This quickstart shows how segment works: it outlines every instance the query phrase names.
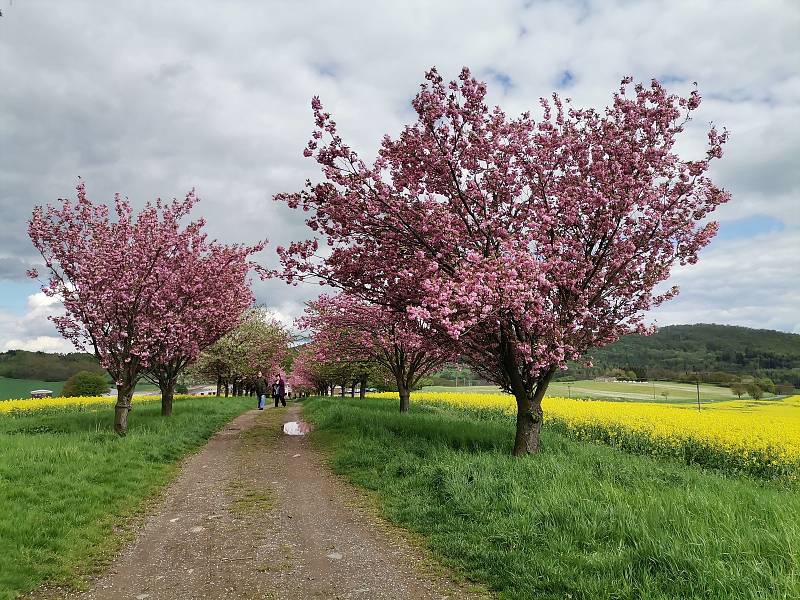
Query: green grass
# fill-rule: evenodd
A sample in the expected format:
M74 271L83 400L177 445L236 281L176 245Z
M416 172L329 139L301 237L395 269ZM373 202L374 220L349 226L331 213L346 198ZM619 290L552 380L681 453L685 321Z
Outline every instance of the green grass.
M114 410L61 411L29 416L0 418L0 599L7 599L34 588L47 579L52 583L79 586L109 558L123 540L127 524L146 507L148 501L174 474L177 461L202 444L210 435L233 417L252 407L251 398L198 398L175 402L173 416L168 419L160 418L160 402L136 405L130 416L129 434L122 439L111 431Z
M662 403L687 403L696 402L696 385L665 381L643 382L606 382L590 380L582 380L569 383L557 381L549 385L547 394L553 396L622 401L640 401ZM700 384L701 403L739 399L729 388L706 384ZM436 386L426 386L421 391L442 391L484 393L499 393L500 389L495 386L462 386L458 387ZM775 397L765 393L765 400Z
M0 400L23 398L29 398L31 391L41 389L48 389L53 391L53 395L57 396L60 394L65 382L60 380L55 382L23 379L16 379L0 377Z
M375 491L385 517L423 536L430 549L449 565L498 592L503 599L721 599L800 598L800 497L795 490L750 479L711 473L673 461L626 454L612 448L573 441L549 430L543 433L543 453L519 460L509 457L514 428L506 418L470 418L447 409L413 405L409 414L399 415L393 400L316 399L306 402L305 415L317 425L313 436L329 453L332 467L355 483Z

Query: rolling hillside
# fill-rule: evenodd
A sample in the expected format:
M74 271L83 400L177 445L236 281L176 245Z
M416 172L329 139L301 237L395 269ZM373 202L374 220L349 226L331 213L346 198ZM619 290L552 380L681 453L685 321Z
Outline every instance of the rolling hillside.
M665 326L652 336L633 335L624 337L614 344L591 352L594 365L593 369L583 369L577 366L571 368L570 372L575 375L595 375L612 368L630 369L638 372L643 370L649 373L643 376L650 377L660 370L681 373L700 371L707 372L719 371L736 374L766 376L777 382L785 382L800 386L800 335L769 330L752 329L743 327L708 324Z
M26 351L22 350L11 350L0 354L0 376L15 379L27 379L53 382L64 381L76 372L84 370L101 373L106 373L93 355L78 352L65 354Z

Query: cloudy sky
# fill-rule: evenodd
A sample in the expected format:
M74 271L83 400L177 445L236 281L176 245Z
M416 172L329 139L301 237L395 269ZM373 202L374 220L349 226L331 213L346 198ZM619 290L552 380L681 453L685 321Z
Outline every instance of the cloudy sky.
M745 2L664 1L392 2L104 2L0 0L0 349L70 350L44 316L58 310L24 274L38 259L26 235L26 222L33 206L73 195L78 176L84 178L91 198L106 201L118 190L139 205L148 199L181 195L194 186L202 199L197 212L206 218L211 235L222 240L252 242L265 237L272 243L260 260L274 265L274 246L307 237L301 216L271 200L274 193L299 189L306 178L317 178L314 162L301 156L312 126L309 98L317 93L335 117L345 138L365 157L373 157L382 133L394 133L413 117L409 102L430 65L452 79L464 64L489 83L490 100L512 114L537 109L537 99L555 90L573 98L577 105L605 106L622 77L657 78L677 92L687 93L695 80L705 101L681 146L687 157L703 148L705 127L712 121L732 132L725 158L714 166L713 178L732 192L733 200L717 212L722 231L695 266L673 272L682 295L650 316L660 324L711 322L800 331L800 2L760 0ZM320 287L295 288L275 281L255 284L258 298L286 320L296 316Z

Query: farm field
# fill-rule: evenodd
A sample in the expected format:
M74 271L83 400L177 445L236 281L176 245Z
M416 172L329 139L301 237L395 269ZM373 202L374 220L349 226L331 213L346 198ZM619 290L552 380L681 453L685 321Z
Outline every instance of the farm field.
M699 411L691 404L659 404L632 401L626 402L561 398L547 396L543 403L545 426L578 440L600 442L636 453L678 458L688 463L735 473L744 473L767 479L777 479L794 482L800 481L800 395L776 400L732 400L707 404ZM477 414L510 421L516 413L516 403L509 394L431 392L421 391L412 393L411 402L437 407L447 407L462 411L467 417ZM381 393L372 397L396 399L397 393Z
M671 458L635 455L604 445L578 440L550 426L542 432L543 453L523 460L512 458L513 422L486 411L469 411L444 403L412 402L410 413L398 414L395 399L369 398L365 401L327 398L307 401L305 415L316 424L315 437L328 454L331 467L354 483L374 491L381 510L388 519L417 533L441 560L510 600L573 598L725 599L792 598L800 595L797 573L800 568L800 496L793 487L725 473L707 471Z
M56 396L60 394L65 382L63 381L47 381L24 379L17 379L0 377L0 400L23 398L29 398L31 390L44 389L48 389L53 391Z
M590 380L582 380L569 383L563 382L552 382L548 388L548 396L601 399L609 400L679 403L696 402L697 394L695 385L664 381L644 382L606 382ZM738 399L729 388L706 384L700 384L701 404L705 402L713 402ZM500 393L499 387L494 386L467 386L463 387L427 386L420 391L443 392ZM773 397L766 393L764 399Z
M48 389L53 391L54 398L58 396L63 388L65 381L47 381L24 379L17 379L0 377L0 401L11 399L24 399L29 398L30 391L38 389ZM158 387L146 382L140 382L135 389L137 393L154 393L158 391Z
M126 522L142 510L146 502L173 474L178 461L205 442L212 433L233 417L252 407L250 398L176 398L173 417L166 419L160 417L160 402L136 399L127 436L119 437L112 431L113 411L109 404L81 407L53 408L28 413L0 413L0 525L0 599L9 599L34 588L46 579L55 584L64 583L80 586L102 559L112 554L122 541Z

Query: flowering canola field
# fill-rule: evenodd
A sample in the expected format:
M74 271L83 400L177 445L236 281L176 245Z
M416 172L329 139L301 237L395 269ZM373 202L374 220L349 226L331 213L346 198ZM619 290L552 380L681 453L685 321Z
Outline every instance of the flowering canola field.
M0 415L26 413L52 409L76 408L112 406L116 403L116 396L94 396L90 397L61 397L30 399L16 399L0 401ZM134 396L132 400L133 404L160 400L160 396ZM181 397L176 395L176 400Z
M736 400L703 405L701 411L689 404L660 404L641 402L615 402L547 397L543 403L546 426L559 431L575 439L606 443L627 451L681 459L689 463L767 478L800 481L800 396L793 396L782 400L770 401ZM412 402L430 405L445 405L476 412L516 414L516 405L512 396L504 394L441 392L417 392L412 394ZM372 397L398 398L396 393L382 393Z

